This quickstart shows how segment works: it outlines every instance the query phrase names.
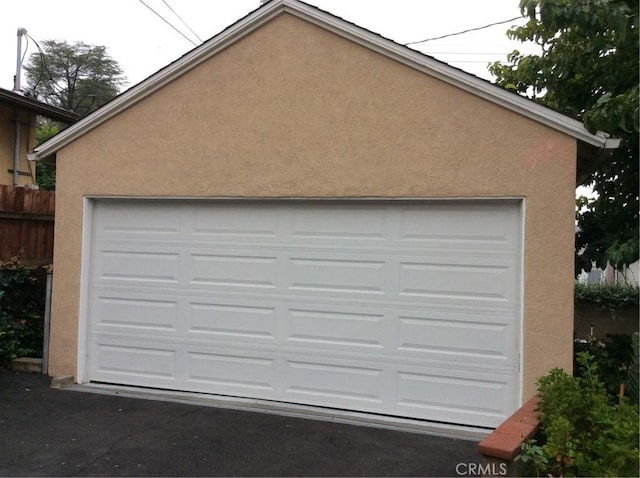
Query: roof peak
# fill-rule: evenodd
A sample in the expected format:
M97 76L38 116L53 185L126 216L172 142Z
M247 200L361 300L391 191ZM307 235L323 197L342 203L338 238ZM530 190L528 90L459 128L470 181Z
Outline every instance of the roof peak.
M590 133L582 123L484 80L343 19L300 0L268 0L257 8L213 37L125 92L35 149L35 158L40 159L54 154L60 149L130 106L140 101L168 83L237 42L281 14L288 13L334 33L369 49L391 58L401 63L545 125L600 149L616 148L619 141L610 139L605 133Z

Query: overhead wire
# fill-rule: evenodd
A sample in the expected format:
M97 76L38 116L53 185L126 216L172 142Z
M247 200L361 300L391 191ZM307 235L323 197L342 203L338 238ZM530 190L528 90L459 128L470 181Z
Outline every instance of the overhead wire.
M194 46L198 46L198 45L181 31L177 28L151 7L143 0L139 0L139 2L143 4L143 5L157 16L164 22L168 25L175 31L188 41Z
M41 82L42 83L45 70L47 75L46 84L51 96L57 97L60 102L64 103L60 98L68 94L68 88L62 87L57 84L47 62L47 56L42 49L37 41L31 36L25 33L25 35L29 41L29 39L36 45L40 59L40 69L38 79L31 89L33 96L37 98L37 94L36 91ZM105 98L109 99L113 96L109 95L91 94L79 98L78 101L90 96L96 98ZM69 109L69 105L62 105L68 109ZM26 50L23 59L26 55Z
M405 46L427 42L446 38L459 35L465 34L470 32L482 30L494 26L499 25L517 20L523 18L520 16L497 22L492 23L478 27L476 27L457 32L429 38L423 40L405 43L404 44Z
M485 29L520 19L523 17L519 16L513 18L497 22L490 23L482 26L466 29L461 31L421 40L417 41L404 43L405 46L417 44L447 38ZM34 92L42 80L43 74L43 67L46 69L49 77L49 88L53 94L59 93L54 89L58 86L53 83L53 78L46 61L46 57L37 41L25 33L27 40L27 44L22 59L23 62L27 52L29 39L34 42L38 49L41 61L39 78L33 88ZM194 41L187 36L143 0L138 1L179 34L193 45L198 46ZM196 38L202 43L203 41L197 34L171 6L166 0L161 0L165 5ZM453 60L454 63L481 63L478 61L457 61ZM444 54L462 54L462 52L438 52ZM465 53L468 54L485 54L483 53Z
M25 44L25 48L21 58L20 62L21 66L24 61L28 50L29 44L29 39L25 32L26 43Z
M44 70L46 70L48 77L47 84L50 91L55 96L64 91L54 83L53 76L51 72L47 63L46 56L43 51L38 42L32 37L29 34L25 33L25 36L32 41L36 46L38 50L40 58L40 71L38 79L36 83L32 89L35 97L36 90L39 85L42 81ZM56 91L56 87L57 87L59 91Z
M197 34L181 17L169 4L166 0L162 0L163 2L169 9L182 23L202 44L203 41Z

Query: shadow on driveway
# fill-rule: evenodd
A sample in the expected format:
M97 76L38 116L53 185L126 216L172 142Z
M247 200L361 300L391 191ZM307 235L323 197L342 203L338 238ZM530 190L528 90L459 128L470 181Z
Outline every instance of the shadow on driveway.
M50 389L50 378L39 374L17 373L0 369L0 476L412 476L470 476L456 474L456 464L481 462L475 441L274 415L56 389Z

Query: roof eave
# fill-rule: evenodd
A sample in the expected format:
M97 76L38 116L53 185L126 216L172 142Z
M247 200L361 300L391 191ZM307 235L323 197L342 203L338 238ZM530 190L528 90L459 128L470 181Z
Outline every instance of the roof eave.
M73 124L79 119L79 115L70 111L59 108L46 104L12 91L0 89L0 101L5 102L33 113L53 120L69 124Z
M604 133L591 134L580 122L465 72L452 67L435 59L334 16L315 7L296 0L273 0L265 4L217 35L84 118L77 123L36 148L34 152L38 159L50 156L63 147L120 112L141 100L209 58L232 45L278 15L287 12L361 45L464 90L573 137L578 140L601 149L612 149L614 142Z
M591 174L596 171L601 164L611 157L613 153L619 146L621 140L608 138L607 137L605 146L599 147L582 141L578 141L577 156L576 187L586 184Z

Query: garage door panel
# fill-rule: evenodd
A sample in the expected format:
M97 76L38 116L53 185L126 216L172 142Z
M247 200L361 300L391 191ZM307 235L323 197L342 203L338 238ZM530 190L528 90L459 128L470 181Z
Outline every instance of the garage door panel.
M279 259L274 255L255 255L243 254L239 251L230 251L226 253L207 254L201 253L191 255L191 272L190 283L208 285L216 287L237 288L244 288L275 289L278 269L277 264Z
M482 426L494 426L518 406L521 263L521 215L518 201L350 202L97 200L90 249L87 368L90 380L272 400Z
M145 205L145 215L140 215L136 209L131 207L129 202L121 202L99 203L95 204L93 226L94 236L98 236L105 240L112 241L177 240L181 235L182 227L180 223L175 221L175 205L158 202L151 204Z
M458 299L462 301L489 301L495 303L506 303L514 298L513 293L518 283L513 283L512 271L514 267L513 262L503 258L493 258L491 262L474 258L459 257L453 258L437 258L433 257L420 260L402 261L400 265L400 296L422 296L426 298L448 297Z
M440 204L429 213L429 220L424 221L424 211L420 205L408 205L400 214L400 222L399 229L400 241L415 246L419 244L423 247L447 250L455 249L504 250L517 251L519 233L519 212L516 207L508 211L503 204L480 202L466 201L461 204L453 202ZM460 217L459 221L451 221L455 216ZM465 209L462 216L461 209ZM448 225L444 229L443 224Z
M351 256L347 258L334 255L320 254L316 253L314 258L299 256L290 258L285 274L288 282L287 287L288 291L300 291L308 293L319 293L324 294L331 293L365 295L384 295L385 273L385 261L374 261L367 257L358 257Z
M172 333L177 331L178 323L178 301L159 297L154 298L150 297L143 298L132 294L126 297L121 293L111 294L105 293L96 297L96 303L91 315L95 318L95 331L125 330L129 333L151 334L149 333Z
M359 313L340 311L334 307L331 311L306 309L287 309L288 319L284 332L288 343L299 346L321 348L327 350L337 349L350 350L368 350L374 353L378 353L385 348L385 333L387 332L383 314Z
M366 207L342 204L336 209L317 208L312 215L306 207L293 207L289 218L290 224L290 237L293 244L313 245L318 244L337 244L352 245L356 243L366 245L374 245L391 240L388 228L384 221L385 216L380 214L384 212L384 207L376 205Z
M310 395L315 397L314 403L321 400L325 403L349 405L350 402L360 402L364 401L382 404L381 393L383 386L382 380L383 368L375 368L370 366L361 366L325 363L315 360L311 362L287 360L288 369L286 373L289 379L289 385L285 393L285 399L296 401L295 396L306 396L301 399L308 403Z
M264 205L252 204L208 204L194 206L193 211L194 216L191 229L187 225L187 230L192 233L195 240L206 240L227 241L231 243L244 242L252 242L275 243L278 236L278 211Z
M273 396L274 386L276 382L276 375L275 370L276 362L275 358L251 354L212 353L203 349L198 350L191 350L187 351L188 361L187 383L199 383L204 386L204 390L210 390L213 385L219 393L236 395L240 393L255 393L259 390L261 395L266 397Z
M167 347L163 348L157 344L151 344L129 341L125 345L117 340L110 340L103 337L94 349L91 362L93 366L92 371L95 380L128 384L138 384L142 385L175 387L177 383L176 377L177 359L178 352L174 349Z
M413 410L412 414L430 418L438 417L445 422L454 417L475 416L474 420L477 424L487 426L504 421L508 415L505 411L511 401L514 392L511 377L507 374L475 372L473 373L443 368L432 367L426 370L415 369L409 370L400 370L397 375L397 405L403 410Z
M112 282L152 282L170 284L179 282L178 272L180 259L180 252L152 250L125 250L123 246L121 250L105 248L99 251L94 269L97 280Z
M188 333L194 335L202 335L213 336L223 340L229 340L230 338L264 342L274 342L276 339L275 335L277 318L275 305L266 306L248 305L244 303L238 304L228 300L196 302L189 302L189 320Z
M513 352L510 348L509 341L512 335L509 325L497 323L479 323L470 317L466 320L453 319L444 315L436 315L430 316L421 311L399 316L397 322L398 326L397 335L399 341L398 352L412 356L416 355L434 359L439 359L506 366L511 366L513 361L511 356Z

